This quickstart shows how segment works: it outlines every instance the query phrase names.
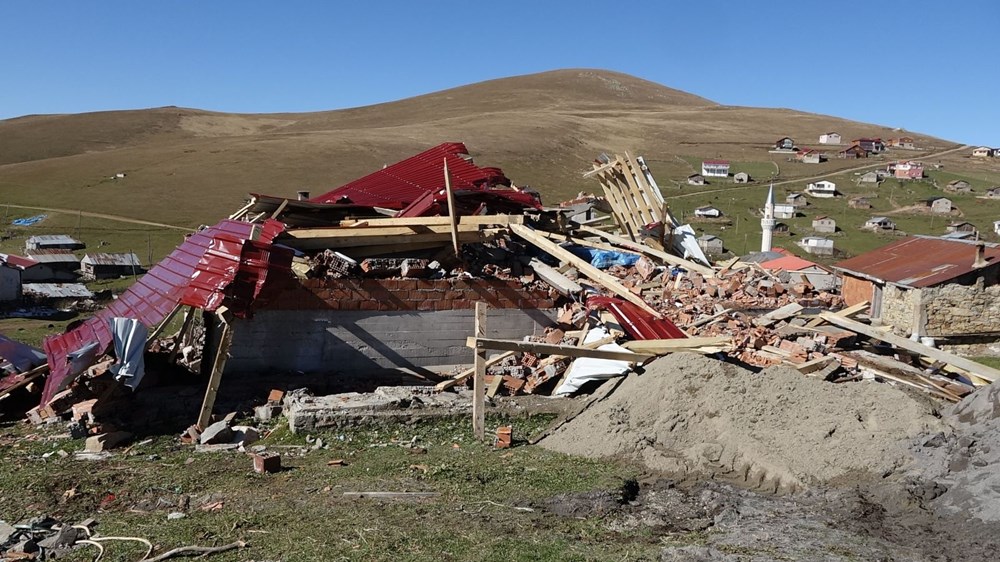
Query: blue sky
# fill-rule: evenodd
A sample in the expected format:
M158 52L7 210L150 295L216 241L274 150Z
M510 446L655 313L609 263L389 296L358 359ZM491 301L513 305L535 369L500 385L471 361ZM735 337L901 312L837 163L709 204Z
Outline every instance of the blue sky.
M993 0L946 1L794 2L729 1L663 2L523 1L488 2L182 1L79 1L4 0L0 5L0 119L35 113L63 113L173 105L232 112L310 111L351 107L393 100L488 79L561 68L602 68L628 73L727 104L798 109L911 130L966 143L1000 146L1000 42L1000 3Z

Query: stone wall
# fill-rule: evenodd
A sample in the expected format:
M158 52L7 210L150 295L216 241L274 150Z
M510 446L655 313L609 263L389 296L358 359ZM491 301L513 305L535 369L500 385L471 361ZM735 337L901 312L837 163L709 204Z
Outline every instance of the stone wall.
M923 290L927 313L926 331L928 335L937 336L996 333L1000 332L1000 285L985 287L981 280L971 286L948 284Z
M922 292L928 289L906 289L887 284L883 289L880 323L893 326L893 332L905 336L910 336L914 328L914 322L915 306L919 301Z

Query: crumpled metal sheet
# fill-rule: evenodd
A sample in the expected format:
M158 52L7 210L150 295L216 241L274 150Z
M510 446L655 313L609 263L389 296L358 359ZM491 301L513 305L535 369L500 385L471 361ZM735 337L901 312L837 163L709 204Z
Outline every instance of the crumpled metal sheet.
M592 296L587 299L586 304L589 309L601 309L608 310L618 321L622 327L635 340L661 339L678 339L688 337L685 333L672 322L665 318L659 319L634 304L619 298L600 296Z
M230 220L225 220L213 226L192 234L169 255L151 269L109 306L67 333L46 338L43 346L51 369L42 397L42 404L47 404L53 396L68 385L80 372L68 359L71 354L95 344L99 350L106 350L112 342L111 320L116 317L134 319L151 329L163 321L177 305L189 305L212 312L225 303L237 316L244 317L251 315L253 303L269 278L275 275L288 277L293 252L287 248L271 246L272 239L285 228L279 221L269 220L260 225Z

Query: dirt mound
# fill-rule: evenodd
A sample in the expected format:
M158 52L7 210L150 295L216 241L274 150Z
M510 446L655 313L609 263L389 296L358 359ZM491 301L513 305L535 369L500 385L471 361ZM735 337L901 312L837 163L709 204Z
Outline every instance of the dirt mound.
M614 392L542 441L542 446L560 452L598 458L620 456L640 460L651 469L675 475L709 475L734 480L759 489L774 491L796 491L818 483L862 473L888 474L908 461L908 441L921 434L938 431L944 426L932 415L932 406L890 386L871 383L833 384L810 378L788 368L776 367L756 374L736 366L697 355L681 353L662 358L648 365L644 374L630 374Z
M1000 386L989 385L968 396L945 413L943 419L951 426L949 430L919 440L914 447L914 454L920 461L912 473L922 484L923 496L937 510L946 514L963 514L987 521L1000 522L1000 473L996 469L1000 461Z

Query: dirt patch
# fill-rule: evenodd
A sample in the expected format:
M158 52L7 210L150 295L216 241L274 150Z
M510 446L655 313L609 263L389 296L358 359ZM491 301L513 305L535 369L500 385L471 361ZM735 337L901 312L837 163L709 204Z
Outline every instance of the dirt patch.
M908 442L925 433L939 431L944 427L934 414L933 406L891 386L864 382L837 385L813 379L785 367L770 368L756 374L739 367L697 355L682 353L662 358L648 365L644 373L629 375L609 397L597 403L542 441L541 446L560 452L596 458L621 456L639 460L656 472L675 475L723 478L756 489L778 492L800 491L819 483L852 478L857 474L890 475L909 461Z

